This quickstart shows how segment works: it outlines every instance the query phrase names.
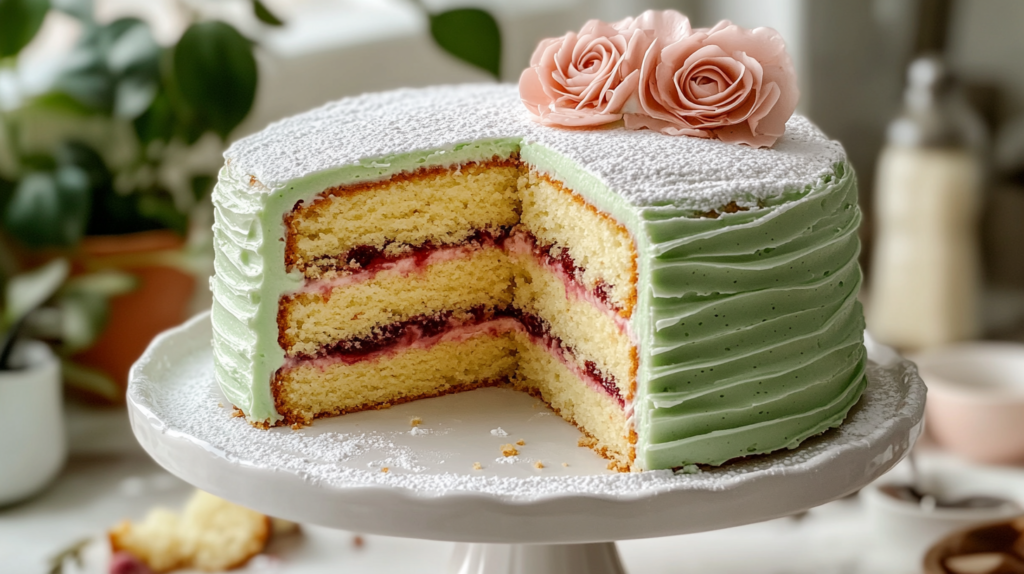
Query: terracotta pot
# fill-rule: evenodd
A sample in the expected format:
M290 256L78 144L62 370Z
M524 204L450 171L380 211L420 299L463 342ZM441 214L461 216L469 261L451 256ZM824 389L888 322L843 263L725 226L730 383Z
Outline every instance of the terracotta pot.
M91 348L73 357L76 362L102 371L112 377L123 390L127 387L128 372L132 364L143 352L153 337L162 331L180 323L186 318L188 304L195 287L195 277L180 266L184 240L172 231L161 230L114 236L91 236L84 239L74 260L76 270L86 272L113 269L129 272L137 277L139 283L135 291L111 299L109 321L100 337Z

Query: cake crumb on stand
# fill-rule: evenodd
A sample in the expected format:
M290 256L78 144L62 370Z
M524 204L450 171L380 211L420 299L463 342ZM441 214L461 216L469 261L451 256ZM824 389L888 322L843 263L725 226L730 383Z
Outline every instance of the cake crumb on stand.
M365 541L363 537L359 535L355 535L352 540L352 544L355 548L360 549L364 547Z
M416 427L422 424L422 420L420 417L416 416L410 419L410 426L412 427Z
M504 457L510 457L518 455L518 451L513 444L503 444L500 448L501 452Z
M569 465L570 464L564 462L562 463L561 463L563 467L568 467Z
M536 461L533 465L535 469L542 469L544 468L544 464L540 461Z
M389 467L382 467L381 470L382 473L388 473L389 471Z
M523 446L525 446L526 443L525 442L523 439L519 439L516 443L516 445Z
M481 470L484 468L483 467L480 462L474 462L473 465L473 470Z

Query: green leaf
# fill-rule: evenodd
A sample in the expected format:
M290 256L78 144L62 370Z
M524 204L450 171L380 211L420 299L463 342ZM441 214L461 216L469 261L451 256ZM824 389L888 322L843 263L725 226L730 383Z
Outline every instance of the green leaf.
M89 217L91 198L90 175L81 167L73 164L59 166L55 174L58 189L61 209L61 232L62 238L59 245L70 246L78 244L85 232Z
M273 26L283 26L284 22L281 20L269 10L261 0L253 0L253 7L256 17L263 23Z
M28 102L27 107L29 107L49 112L60 114L66 114L76 116L88 116L98 112L94 109L85 105L75 98L64 92L58 91L51 91L35 97Z
M66 94L84 106L96 112L107 114L112 110L114 86L115 80L106 67L102 29L94 29L86 33L68 57L63 69L53 85L55 90Z
M188 221L187 216L179 211L169 197L146 194L138 198L138 212L145 217L158 222L165 227L174 231L183 236L187 233Z
M63 286L62 293L86 293L109 298L128 293L136 289L139 284L139 278L130 273L112 270L105 270L73 277Z
M195 117L198 124L217 133L224 139L245 117L251 109L256 93L258 73L251 42L226 23L213 21L192 24L174 48L173 63L173 77L188 113Z
M168 141L173 137L175 129L175 115L169 97L166 92L158 92L150 104L147 110L132 121L137 136L142 144L146 145L153 141Z
M64 352L69 355L89 348L101 334L109 316L109 299L99 294L81 291L72 291L60 297L58 303L61 313L62 334L61 339Z
M113 176L99 153L86 144L73 140L64 142L56 149L55 158L58 165L72 165L77 166L84 170L88 176L90 189L95 190L102 187L112 185Z
M59 193L56 180L52 172L31 172L22 177L16 188L4 215L5 226L9 232L24 244L34 247L61 244L63 237L61 231L62 212Z
M32 271L13 276L8 283L5 294L4 322L6 329L17 323L29 313L47 301L60 287L67 277L70 269L68 262L63 259L56 259Z
M496 21L490 13L476 8L462 8L429 15L431 33L436 43L443 49L455 57L492 74L496 79L500 77L500 68L502 45L500 30Z
M0 58L17 55L35 36L42 24L49 7L49 0L0 0Z
M194 198L197 203L202 201L212 190L216 182L216 178L208 175L200 175L192 178L191 183Z
M161 51L155 41L147 24L135 18L122 18L104 26L90 28L71 54L62 72L55 82L55 90L68 94L83 105L97 112L133 119L144 112L149 106L158 91L160 84L159 64Z
M77 244L85 233L91 201L90 174L80 166L68 164L59 166L53 171L36 171L25 175L18 184L4 214L5 227L19 240L29 247L70 246Z
M62 375L65 383L71 387L115 401L121 396L122 391L113 379L101 371L80 365L67 360L62 360Z

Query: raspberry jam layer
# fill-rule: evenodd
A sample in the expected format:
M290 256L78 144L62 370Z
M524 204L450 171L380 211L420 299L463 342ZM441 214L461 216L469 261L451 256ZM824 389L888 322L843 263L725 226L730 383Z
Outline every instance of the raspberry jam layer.
M438 244L429 242L416 246L405 246L399 249L393 249L392 241L380 247L365 245L356 247L336 257L317 261L317 267L324 271L334 271L342 275L367 272L374 273L391 268L400 261L408 260L417 265L425 265L432 253L457 247L470 248L501 247L511 232L511 227L504 226L491 229L476 229L465 239L455 244Z
M322 368L338 363L353 364L363 361L382 359L410 349L425 349L439 343L463 340L483 334L497 336L513 332L526 333L533 343L544 347L578 376L595 388L615 399L622 406L626 406L615 377L603 373L593 361L585 361L581 368L570 346L551 333L550 325L543 318L514 308L500 309L476 308L468 312L456 313L448 311L429 316L421 316L382 327L370 337L348 340L323 348L315 355L301 355L288 358L281 370L287 370L304 364Z
M477 230L465 241L456 245L437 246L429 244L411 248L400 255L387 254L386 249L364 246L350 250L345 256L350 263L322 279L307 279L304 287L298 293L319 293L328 299L334 289L371 280L379 273L387 271L396 271L404 275L420 273L435 264L467 257L480 249L497 248L513 254L530 255L542 266L561 279L568 295L578 300L587 301L613 318L622 332L627 332L628 317L624 316L623 309L610 300L610 286L601 280L593 289L588 289L583 282L584 269L575 262L567 250L551 245L539 245L535 236L522 228L513 229L501 228L494 231Z

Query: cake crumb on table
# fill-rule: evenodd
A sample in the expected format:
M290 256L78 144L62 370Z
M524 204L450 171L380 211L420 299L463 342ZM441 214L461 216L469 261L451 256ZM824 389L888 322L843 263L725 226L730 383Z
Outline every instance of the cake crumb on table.
M543 463L540 461L536 461L533 466L538 469L543 469L544 467Z
M596 445L597 441L593 438L588 436L582 436L578 441L578 446L580 447L591 448Z
M520 439L515 443L520 446L525 446L526 442L522 439Z
M388 473L389 471L389 467L382 467L381 472L384 473Z
M483 468L480 462L474 462L473 465L473 470L480 470Z
M501 445L500 449L503 456L508 457L514 456L518 455L518 451L513 444L505 444Z
M570 464L564 462L562 463L561 463L563 467L568 467L569 465Z
M412 427L416 427L422 424L422 419L419 417L412 417L410 421L410 426Z

